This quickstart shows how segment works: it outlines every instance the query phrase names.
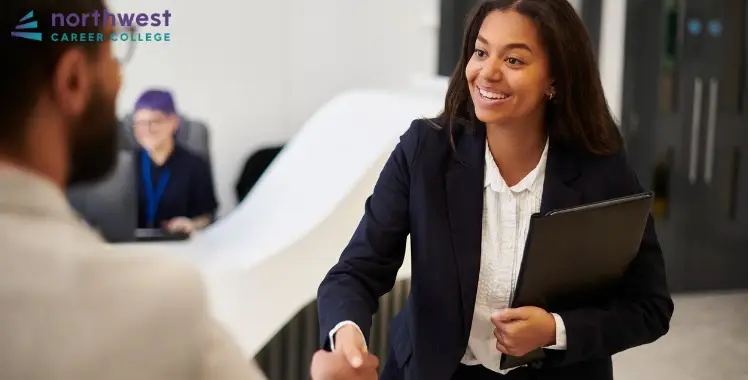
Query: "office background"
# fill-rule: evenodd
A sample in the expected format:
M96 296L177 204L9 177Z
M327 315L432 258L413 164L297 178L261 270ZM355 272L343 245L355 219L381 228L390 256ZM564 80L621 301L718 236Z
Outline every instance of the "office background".
M703 345L722 374L711 376L729 380L747 378L747 99L747 3L743 0L571 0L589 29L597 53L606 97L623 130L634 165L644 185L657 193L655 211L664 246L671 286L678 294L675 324L662 344L634 350L616 358L616 371L620 379L707 378L697 364L706 358L677 347ZM244 214L263 211L271 213L273 205L247 205L237 216L235 186L249 156L261 149L300 139L300 130L336 97L353 90L438 91L456 62L465 15L474 2L457 0L369 1L315 0L263 1L180 1L110 0L112 10L122 12L162 12L167 8L172 14L169 43L138 43L131 60L123 67L123 84L118 103L118 116L128 116L139 93L154 86L171 89L181 113L201 121L207 130L211 162L220 203L219 224L248 222ZM314 308L308 305L278 332L258 354L256 362L270 379L302 379L316 336ZM384 301L374 334L381 334L408 294L408 281L402 281ZM373 124L353 118L341 129L374 128ZM644 373L635 363L645 359L657 364ZM384 334L373 338L376 347L385 348ZM228 237L218 226L213 239ZM327 146L305 152L322 155ZM348 213L360 213L361 205Z

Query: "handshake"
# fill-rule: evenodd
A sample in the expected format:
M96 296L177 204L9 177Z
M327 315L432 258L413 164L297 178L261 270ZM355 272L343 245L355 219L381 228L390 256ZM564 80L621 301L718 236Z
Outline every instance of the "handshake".
M557 322L554 316L543 309L536 307L528 306L512 309L507 309L493 313L490 320L494 327L494 335L496 339L496 349L503 354L515 356L522 356L538 348L546 347L550 348L557 345ZM316 352L312 359L311 370L311 380L378 380L377 370L379 365L378 358L368 353L365 341L359 329L354 325L345 325L336 332L335 339L334 352L330 352L323 350Z
M313 355L311 366L311 380L378 380L377 370L380 364L378 358L368 352L365 342L359 329L353 325L347 325L340 328L335 335L335 348L332 353L321 349Z

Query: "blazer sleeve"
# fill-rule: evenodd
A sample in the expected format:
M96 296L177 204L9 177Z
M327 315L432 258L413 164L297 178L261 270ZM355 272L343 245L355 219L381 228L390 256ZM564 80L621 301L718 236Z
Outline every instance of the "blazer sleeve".
M366 201L364 213L350 241L343 251L338 261L327 274L318 289L318 304L321 347L330 351L329 332L341 321L352 321L359 327L368 342L373 313L377 311L379 298L392 289L398 271L403 263L410 224L409 213L410 171L419 143L419 121L413 121L408 131L404 133L382 169L373 191Z
M552 362L557 365L567 365L592 359L608 357L633 347L650 343L667 333L674 306L668 289L664 262L662 252L655 229L653 217L649 215L638 253L626 272L623 279L610 299L603 303L595 306L558 312L566 326L567 342L567 349L563 351L548 352ZM616 167L611 171L616 177L612 186L619 195L640 193L644 191L624 154L618 156Z
M214 182L209 162L200 157L196 156L194 162L191 175L191 185L188 190L188 214L184 216L192 219L200 216L209 215L213 217L218 207L218 203L216 197L214 189Z

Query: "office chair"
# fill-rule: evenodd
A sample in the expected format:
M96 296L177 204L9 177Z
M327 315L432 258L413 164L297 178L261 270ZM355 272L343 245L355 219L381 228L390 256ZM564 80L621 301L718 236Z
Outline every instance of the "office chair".
M97 182L72 187L67 190L67 197L72 206L81 216L89 226L98 230L105 240L112 243L135 241L135 233L137 226L138 208L136 168L133 151L121 150L118 156L116 167L107 177Z
M175 135L175 141L182 146L203 157L207 162L211 163L209 134L207 125L201 121L188 118L180 114L180 124ZM134 136L132 118L132 114L128 114L120 121L121 129L120 135L123 147L134 150L139 148Z
M280 153L284 146L273 146L260 149L251 155L246 161L239 177L235 185L235 193L238 203L244 199L276 157Z

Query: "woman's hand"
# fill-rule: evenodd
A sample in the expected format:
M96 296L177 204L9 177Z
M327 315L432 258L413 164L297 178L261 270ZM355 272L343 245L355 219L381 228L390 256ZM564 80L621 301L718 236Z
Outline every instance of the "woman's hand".
M519 357L539 348L555 344L556 328L554 317L546 311L537 307L520 307L522 308L508 309L494 313L490 319L495 326L494 334L497 339L496 347L500 352L513 356Z
M368 352L365 340L359 328L354 325L345 325L338 330L335 335L335 352L318 351L314 356L311 366L311 379L316 380L378 380L377 370L380 364L378 358Z
M164 224L164 228L171 233L180 234L189 236L193 234L197 229L195 223L190 219L186 217L178 217L171 219Z
M311 365L310 372L310 376L312 380L378 380L377 370L379 365L379 360L374 356L370 354L365 354L364 359L358 367L352 367L348 359L343 352L330 352L323 350L319 350L314 354Z

